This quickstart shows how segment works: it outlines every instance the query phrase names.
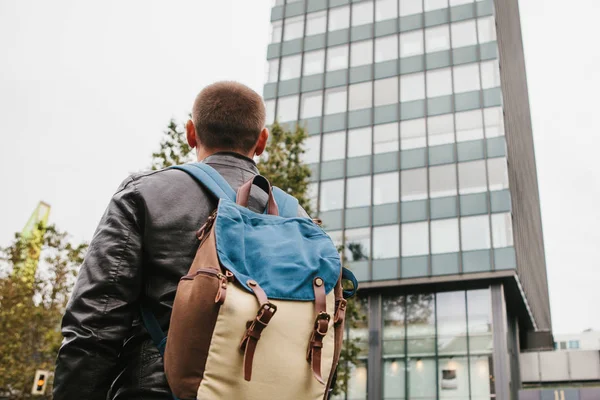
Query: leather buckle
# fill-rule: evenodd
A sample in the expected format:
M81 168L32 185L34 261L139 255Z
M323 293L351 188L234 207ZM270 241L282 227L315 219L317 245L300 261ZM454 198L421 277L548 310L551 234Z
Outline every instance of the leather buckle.
M265 326L267 325L272 317L276 312L278 307L274 304L269 302L265 304L258 310L257 315L255 320ZM269 316L267 313L268 311L270 314ZM265 317L266 321L262 319Z
M328 325L330 321L331 317L328 313L324 312L320 312L317 316L315 320L314 328L315 332L322 336L326 335L328 331Z

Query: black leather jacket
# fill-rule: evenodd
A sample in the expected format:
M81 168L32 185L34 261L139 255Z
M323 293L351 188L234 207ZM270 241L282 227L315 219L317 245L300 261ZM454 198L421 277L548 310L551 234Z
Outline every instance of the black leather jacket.
M168 328L171 308L179 278L187 273L198 246L195 233L216 206L216 199L184 172L171 169L130 176L123 182L114 196L100 222L82 266L62 323L63 343L58 355L54 384L54 400L152 399L173 400L163 372L163 360L140 322L139 305L142 300L149 305L164 329ZM219 171L235 190L259 171L251 159L231 153L219 153L209 157L204 161ZM266 204L266 193L253 189L249 207L260 211ZM300 209L300 215L307 215Z

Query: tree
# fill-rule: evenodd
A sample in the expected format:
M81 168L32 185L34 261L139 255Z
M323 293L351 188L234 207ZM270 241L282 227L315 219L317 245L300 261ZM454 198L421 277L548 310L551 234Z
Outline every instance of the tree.
M304 145L305 141L308 136L304 129L297 124L294 131L287 130L276 122L270 128L270 138L265 150L265 154L260 159L257 166L259 170L260 174L268 178L272 185L276 186L297 198L300 204L307 212L310 215L312 211L310 205L310 200L308 194L308 190L309 180L311 172L308 166L302 162L302 156L305 152Z
M152 154L152 161L151 170L157 170L174 165L184 164L185 163L193 160L192 155L192 150L188 144L186 139L185 130L172 118L167 126L167 130L163 132L164 136L161 142L159 151Z
M29 399L36 369L43 369L53 371L57 352L61 343L60 323L73 285L78 267L82 262L88 244L70 244L67 233L57 230L54 226L44 227L42 241L40 262L35 274L31 279L29 256L40 246L31 238L24 238L17 234L11 246L0 250L0 331L2 335L0 342L0 396L6 395L11 399ZM51 388L47 387L46 393L51 393ZM44 398L51 398L49 394Z
M292 131L276 122L270 128L270 138L266 148L264 156L261 156L257 165L260 173L276 186L297 198L300 204L310 215L312 211L308 191L309 180L311 171L302 161L302 156L305 151L305 141L308 136L304 128L298 125ZM184 132L177 130L177 125L172 119L161 143L159 151L153 154L152 165L153 169L165 168L174 164L186 162L191 160L191 150L187 144ZM338 368L338 374L334 391L334 395L346 392L353 367L358 364L358 357L368 343L362 342L359 338L351 339L347 337L344 343ZM353 297L348 301L346 313L346 324L348 329L365 329L366 322L364 301ZM348 247L351 251L353 260L368 259L363 253L363 245L349 243ZM343 249L339 249L345 263L345 259Z

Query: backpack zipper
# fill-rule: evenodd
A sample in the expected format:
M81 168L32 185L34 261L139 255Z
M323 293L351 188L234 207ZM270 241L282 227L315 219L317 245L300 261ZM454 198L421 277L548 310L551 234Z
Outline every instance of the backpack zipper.
M226 275L223 274L213 269L209 268L199 268L193 273L182 277L181 280L193 280L196 276L201 274L206 275L210 275L218 278L222 280L227 279Z

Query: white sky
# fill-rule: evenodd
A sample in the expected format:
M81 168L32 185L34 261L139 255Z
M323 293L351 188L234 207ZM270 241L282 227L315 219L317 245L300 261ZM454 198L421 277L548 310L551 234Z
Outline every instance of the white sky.
M14 231L20 231L40 199L52 204L51 220L78 240L90 239L112 193L129 173L147 168L169 118L184 119L199 89L213 81L225 79L241 81L262 94L269 27L270 0L220 0L156 1L0 0L0 176L3 190L0 199L0 246L9 245ZM554 330L558 333L578 332L591 326L599 330L600 278L600 167L597 163L599 144L598 107L600 51L594 50L600 37L600 1L582 0L568 4L559 0L521 0L521 12L542 208Z

